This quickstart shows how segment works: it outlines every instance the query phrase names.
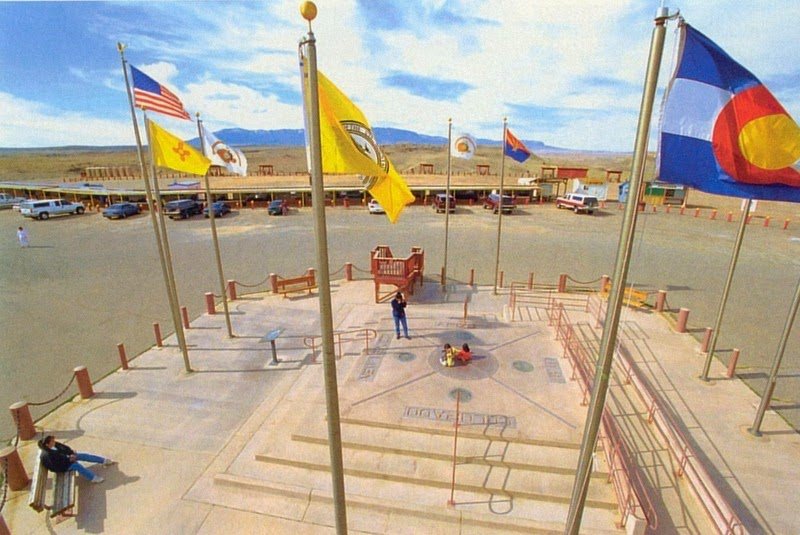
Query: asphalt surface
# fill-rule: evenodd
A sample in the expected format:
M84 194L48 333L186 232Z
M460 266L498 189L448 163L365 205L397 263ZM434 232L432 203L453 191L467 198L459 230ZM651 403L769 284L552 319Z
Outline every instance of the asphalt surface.
M173 331L149 214L111 222L96 213L33 222L8 209L0 213L0 337L0 400L6 408L16 401L43 402L58 394L68 384L75 366L85 365L95 380L119 367L116 344L123 341L130 360L154 343L152 322L159 322L165 334ZM705 327L714 325L738 224L709 219L707 210L697 219L692 214L640 213L628 281L643 291L667 290L669 309L690 308L689 327L699 339ZM800 245L800 228L765 227L756 219L746 232L717 347L717 356L726 364L734 347L742 349L737 372L757 392L763 391L800 275L797 250ZM594 217L557 210L551 205L521 207L516 214L503 217L501 265L506 281L527 281L531 271L537 283L555 284L561 272L578 281L594 281L613 272L622 213L614 202ZM251 288L239 286L239 293L266 289L268 275L295 276L316 264L312 209L293 209L288 216L270 217L264 209L235 211L218 222L225 276ZM413 245L426 249L426 276L437 281L444 257L444 214L435 214L431 207L412 206L392 225L382 216L368 214L366 208L327 209L330 269L334 278L342 278L344 262L354 262L356 277L368 279L369 251L378 244L390 245L396 256L406 256ZM167 221L180 301L194 318L205 311L204 292L220 293L208 220L197 217L183 221ZM474 267L478 283L491 284L494 271L497 217L479 207L461 207L449 218L448 277L465 282ZM794 332L787 346L772 406L796 429L800 428L800 347ZM74 385L53 403L31 407L36 419L76 392ZM15 237L18 225L27 227L32 247L22 250ZM9 415L0 419L0 440L14 435ZM698 354L697 375L701 370L704 358Z

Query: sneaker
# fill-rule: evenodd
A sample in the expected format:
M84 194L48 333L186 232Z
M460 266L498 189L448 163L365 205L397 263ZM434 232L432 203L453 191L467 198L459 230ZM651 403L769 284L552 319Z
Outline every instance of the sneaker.
M96 475L91 481L92 483L97 484L102 483L104 480L104 478L100 476Z
M397 339L400 339L401 337L398 333L397 335Z
M406 338L410 340L412 338L408 335L406 335Z
M102 464L106 467L118 464L117 461L110 459L106 458Z

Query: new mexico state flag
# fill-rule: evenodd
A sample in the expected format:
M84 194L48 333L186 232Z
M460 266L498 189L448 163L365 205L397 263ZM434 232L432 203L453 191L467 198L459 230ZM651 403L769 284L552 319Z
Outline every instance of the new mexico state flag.
M168 168L177 171L200 175L205 175L212 162L185 142L162 128L154 122L148 119L149 138L154 162L156 166Z
M357 107L326 77L318 71L320 120L320 129L323 173L336 174L360 174L365 187L384 209L389 220L394 223L405 205L414 201L414 197L403 178L399 175L389 160L378 145L367 119Z

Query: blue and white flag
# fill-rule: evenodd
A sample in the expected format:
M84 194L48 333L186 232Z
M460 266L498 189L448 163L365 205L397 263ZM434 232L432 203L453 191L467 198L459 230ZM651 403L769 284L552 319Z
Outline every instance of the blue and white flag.
M709 193L755 199L800 202L800 173L797 168L800 157L800 128L766 87L753 75L704 35L685 23L681 28L681 46L678 64L666 94L657 162L657 175L660 180L678 184L684 184Z
M225 168L232 173L242 176L247 176L247 160L242 151L238 149L231 147L214 136L211 132L204 128L202 142L204 146L204 153L211 161L213 165L217 165Z

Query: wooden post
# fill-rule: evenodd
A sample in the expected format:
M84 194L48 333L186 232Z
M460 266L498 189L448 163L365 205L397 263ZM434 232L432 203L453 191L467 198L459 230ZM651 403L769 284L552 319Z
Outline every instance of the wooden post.
M727 370L727 378L731 378L735 375L735 371L737 363L739 358L740 352L740 348L734 348L732 354Z
M560 274L559 278L558 287L558 293L562 293L566 292L567 278L567 274Z
M207 314L212 315L216 314L216 310L214 296L213 292L206 292L205 295L206 300Z
M157 347L163 347L163 343L161 335L160 326L157 322L154 322L153 325L155 339Z
M713 329L709 327L706 327L703 339L701 345L700 352L707 353Z
M30 482L16 447L12 446L8 446L0 451L0 460L4 466L7 476L8 487L13 491L19 491L24 489L28 486Z
M686 327L690 310L686 308L680 308L678 316L677 324L676 328L677 332L682 333L686 333Z
M129 367L125 348L123 343L118 343L117 346L122 369L128 371Z
M181 310L182 322L185 329L190 329L190 325L189 320L187 308L186 306L182 306L180 310Z
M278 292L278 287L277 283L278 275L274 273L270 273L269 277L270 283L272 290L273 293L277 294Z
M82 400L92 398L94 394L90 377L88 371L85 366L80 366L75 368L74 369L74 374Z
M348 263L345 263L345 273L346 281L352 281L353 279L353 274L352 270L354 265L350 262L346 262Z
M17 434L21 440L29 440L36 436L36 432L27 402L22 401L13 404L9 408L12 418L15 423L17 431Z
M236 281L234 280L228 280L227 283L228 297L231 301L235 301L237 298Z
M655 308L657 312L663 312L666 300L667 292L663 290L659 290L657 295Z

